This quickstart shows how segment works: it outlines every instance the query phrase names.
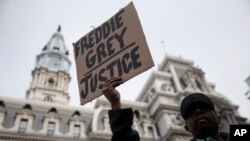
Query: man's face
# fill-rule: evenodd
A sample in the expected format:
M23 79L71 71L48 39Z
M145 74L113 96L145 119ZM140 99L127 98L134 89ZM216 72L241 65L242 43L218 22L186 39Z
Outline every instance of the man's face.
M185 129L191 133L192 133L195 138L205 138L209 136L212 137L214 137L218 131L219 123L220 125L220 120L217 116L215 112L209 109L208 106L205 105L201 103L196 103L192 105L191 106L188 110L188 117L186 121L186 124Z

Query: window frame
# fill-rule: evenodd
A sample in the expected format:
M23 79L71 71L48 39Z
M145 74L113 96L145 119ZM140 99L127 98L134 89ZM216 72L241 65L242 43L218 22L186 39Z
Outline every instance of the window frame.
M53 136L55 131L55 122L48 121L50 122L48 122L47 131L47 136Z
M76 138L80 138L81 132L81 126L79 124L75 124L73 128L73 137Z
M28 125L28 119L24 118L21 118L19 124L18 129L18 133L24 134L25 133L26 133Z

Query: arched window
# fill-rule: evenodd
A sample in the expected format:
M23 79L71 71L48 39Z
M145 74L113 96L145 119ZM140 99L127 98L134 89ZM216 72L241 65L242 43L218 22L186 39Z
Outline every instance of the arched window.
M32 110L32 108L30 104L27 104L23 106L23 109Z
M44 101L49 102L53 102L53 98L50 96L46 96L44 99Z
M75 111L72 115L72 117L76 117L74 116L80 117L81 115L79 111Z
M47 112L50 113L57 113L57 109L53 107Z

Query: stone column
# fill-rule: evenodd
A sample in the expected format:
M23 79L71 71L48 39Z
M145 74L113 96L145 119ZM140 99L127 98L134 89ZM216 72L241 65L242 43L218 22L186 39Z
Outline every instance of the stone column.
M32 84L33 86L37 84L38 74L38 72L36 70L34 73L34 76Z
M177 91L178 92L182 91L181 85L180 84L176 73L172 64L169 64L170 70L172 74L173 80L176 87Z
M61 85L62 81L61 83L62 79L62 76L59 72L58 79L58 83L57 87L59 88L63 87Z
M105 114L103 118L104 130L106 132L110 132L111 131L110 128L109 119L107 114Z

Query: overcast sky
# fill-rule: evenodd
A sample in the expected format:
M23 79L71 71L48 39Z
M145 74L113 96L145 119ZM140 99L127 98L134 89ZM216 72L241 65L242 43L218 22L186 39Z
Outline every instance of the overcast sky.
M240 106L239 110L241 115L250 118L250 100L246 99L245 92L249 89L244 81L250 74L250 0L244 0L169 0L155 1L135 0L134 4L137 10L152 56L156 66L144 73L130 80L118 88L122 96L122 99L133 100L136 98L152 71L157 70L158 66L162 61L166 53L175 56L180 56L194 61L196 66L201 67L206 74L206 80L216 83L216 90L229 98L235 104ZM116 13L121 8L128 4L131 0L73 0L0 0L0 76L1 80L0 89L0 95L24 99L32 78L31 73L35 65L35 58L40 52L56 30L59 24L61 25L66 45L70 52L70 59L72 64L70 73L72 77L69 90L71 98L70 105L80 105L73 52L72 43L76 41L81 37L89 32L94 27L98 26ZM92 103L85 105L85 107L93 107L94 100Z

